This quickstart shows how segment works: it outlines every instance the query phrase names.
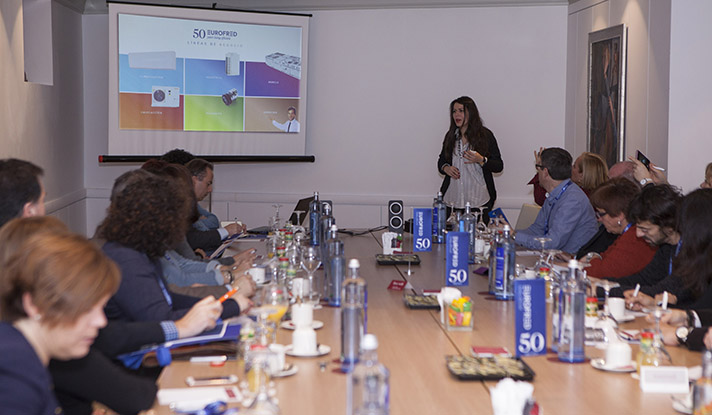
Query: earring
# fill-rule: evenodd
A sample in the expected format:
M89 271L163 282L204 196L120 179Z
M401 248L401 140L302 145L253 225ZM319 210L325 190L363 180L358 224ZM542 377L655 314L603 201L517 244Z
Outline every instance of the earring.
M621 221L619 219L617 222L618 225L621 225Z
M42 316L38 314L37 314L33 316L33 318L36 322L37 321L41 320Z

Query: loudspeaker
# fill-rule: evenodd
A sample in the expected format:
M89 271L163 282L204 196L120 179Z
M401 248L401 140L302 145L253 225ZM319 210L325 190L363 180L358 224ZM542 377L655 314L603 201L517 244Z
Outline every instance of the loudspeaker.
M395 232L401 234L403 233L403 226L404 222L403 217L403 204L402 200L390 200L388 203L388 211L389 219L388 226L389 232Z

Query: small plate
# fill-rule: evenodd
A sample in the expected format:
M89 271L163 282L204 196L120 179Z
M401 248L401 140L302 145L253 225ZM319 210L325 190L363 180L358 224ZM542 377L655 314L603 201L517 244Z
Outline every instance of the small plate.
M331 350L330 346L326 345L321 345L323 344L318 345L316 353L302 354L298 354L293 351L293 345L290 344L286 346L285 350L285 354L289 356L298 357L317 357L322 356L328 354Z
M284 369L280 372L272 375L272 378L278 378L291 376L297 373L298 372L298 368L296 365L292 364L287 364Z
M633 372L637 369L634 361L629 365L619 367L611 368L606 366L604 359L600 358L596 359L591 359L591 366L599 370L607 371L611 372L624 373Z
M671 395L672 403L672 408L676 411L680 413L691 415L693 414L692 401L691 397L681 398L677 398ZM688 404L689 401L689 406Z
M294 330L296 329L296 325L290 320L281 323L280 326L281 328L289 330ZM311 325L312 329L317 330L323 327L324 325L325 324L321 321L317 320L313 320Z

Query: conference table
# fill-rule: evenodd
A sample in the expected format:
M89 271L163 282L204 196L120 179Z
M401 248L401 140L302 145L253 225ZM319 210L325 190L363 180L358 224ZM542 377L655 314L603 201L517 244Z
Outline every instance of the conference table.
M411 310L404 305L403 294L413 290L397 291L387 289L392 280L407 281L419 295L424 290L437 290L444 286L445 264L445 245L434 245L432 251L419 253L421 264L410 268L414 272L408 276L407 266L378 266L374 256L381 252L380 233L367 233L360 236L343 236L346 258L357 258L360 262L360 273L368 283L368 332L376 335L379 341L378 355L380 361L390 369L390 414L405 415L429 413L448 414L493 414L489 390L496 381L461 381L452 376L446 366L445 355L470 355L471 346L503 346L514 352L514 301L498 301L481 293L487 290L487 278L470 272L468 286L460 288L463 294L473 298L473 331L449 331L440 324L439 310ZM597 370L590 365L590 360L577 364L559 362L554 353L522 358L534 372L534 397L546 414L674 414L669 394L643 393L630 373L616 373ZM295 365L299 370L295 375L274 380L279 405L283 415L324 414L345 414L347 376L339 371L338 359L340 352L340 309L325 307L314 311L314 318L325 323L317 332L317 342L332 347L329 355L313 358L287 357L287 362ZM158 381L161 388L184 388L186 376L218 376L230 374L244 375L240 361L230 360L222 367L178 361L165 368ZM701 354L679 347L668 347L675 366L695 366L700 364ZM651 326L642 317L620 326L631 329ZM277 343L291 344L291 331L278 329ZM587 358L603 357L604 350L586 346ZM151 412L158 414L170 414L168 407L156 405ZM243 242L239 249L265 245ZM638 352L638 345L633 345L633 357ZM407 235L404 246L410 246Z

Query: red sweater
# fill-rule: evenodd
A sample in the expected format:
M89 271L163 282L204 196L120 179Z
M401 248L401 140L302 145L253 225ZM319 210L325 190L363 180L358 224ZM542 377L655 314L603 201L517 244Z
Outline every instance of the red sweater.
M601 278L602 277L611 277L616 278L631 275L639 272L651 261L658 247L652 247L642 239L636 236L636 226L632 225L627 231L617 238L615 242L605 251L601 255L603 259L595 258L591 260L589 267L585 268L589 276Z

